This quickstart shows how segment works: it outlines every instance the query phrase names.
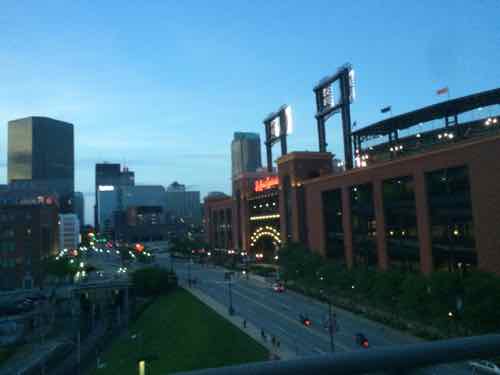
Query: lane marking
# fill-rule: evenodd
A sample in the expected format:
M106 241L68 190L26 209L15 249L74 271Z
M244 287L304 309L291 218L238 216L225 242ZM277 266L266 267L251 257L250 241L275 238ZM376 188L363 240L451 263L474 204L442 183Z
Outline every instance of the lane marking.
M267 301L264 295L260 294L256 291L251 289L251 288L245 286L245 287L241 288L244 289L254 295L265 302L270 302L271 305L273 303L280 306L285 310L290 311L292 311L292 308L288 305L290 304L284 304L280 302L276 301L275 296L271 295L269 296L271 301ZM340 331L336 332L335 332L334 336L337 337L344 337L349 340L352 338L356 331L357 330L353 329L353 334ZM321 325L315 325L317 326L311 328L311 330L313 330L317 327L323 327L322 323ZM322 315L326 315L322 312L315 312L315 314ZM319 323L322 320L318 320ZM241 286L241 284L237 285Z
M250 301L258 305L267 310L280 316L287 321L294 323L294 325L299 326L303 331L301 332L308 332L324 341L328 341L329 343L329 338L327 338L323 335L315 331L311 330L306 330L302 325L302 324L297 321L290 318L284 314L279 311L273 309L268 306L256 301L237 291L233 291L233 293L237 294L241 297ZM335 344L346 351L350 351L350 348L340 343Z

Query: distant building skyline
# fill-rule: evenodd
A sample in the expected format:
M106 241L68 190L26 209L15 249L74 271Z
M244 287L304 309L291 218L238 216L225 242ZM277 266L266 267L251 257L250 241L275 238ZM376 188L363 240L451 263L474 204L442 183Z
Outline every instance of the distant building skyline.
M85 198L83 193L81 192L76 192L75 191L73 200L74 212L77 216L81 227L85 226Z
M58 194L62 211L69 212L73 211L72 204L74 189L74 124L46 117L31 116L29 117L8 121L7 174L9 184L23 184L28 189L52 191Z
M94 217L94 226L99 229L102 217L106 216L107 218L106 210L101 210L99 206L100 202L99 195L107 195L99 192L106 192L110 190L115 190L115 187L128 186L134 186L135 182L135 173L124 166L123 169L119 163L110 163L104 162L95 164L95 194ZM105 187L109 187L107 191Z
M196 223L201 222L201 202L200 191L192 190L188 190L186 186L175 181L167 187L166 196L166 207L167 213L191 222Z
M80 242L80 222L76 214L71 213L69 214L59 214L59 249L77 249Z
M235 132L231 144L231 174L233 180L243 173L248 172L253 172L262 167L261 158L261 149L260 136L258 133L248 132Z

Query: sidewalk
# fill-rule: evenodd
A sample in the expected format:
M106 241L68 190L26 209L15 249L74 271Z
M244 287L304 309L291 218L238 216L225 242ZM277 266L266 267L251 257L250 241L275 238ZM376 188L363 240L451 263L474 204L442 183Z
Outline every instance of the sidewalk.
M190 288L184 285L179 285L182 287L193 295L206 305L213 309L217 313L252 338L267 348L271 354L275 354L280 359L289 359L296 358L295 352L281 344L279 349L272 345L270 336L264 341L261 336L261 330L250 322L246 321L246 328L243 327L243 319L236 315L229 315L227 306L221 304L195 288Z

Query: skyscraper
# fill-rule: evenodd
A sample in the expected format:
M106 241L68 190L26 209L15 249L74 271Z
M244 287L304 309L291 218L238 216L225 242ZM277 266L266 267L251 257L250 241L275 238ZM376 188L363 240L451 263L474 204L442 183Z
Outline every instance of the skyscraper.
M172 214L178 217L193 223L198 223L201 221L200 198L200 191L187 191L186 186L177 182L174 182L167 187L166 197L167 211Z
M259 168L261 168L261 158L260 137L258 133L238 132L234 132L234 138L231 145L232 171L232 177L233 179L245 172L254 172Z
M31 188L54 192L58 195L62 211L71 212L74 189L74 128L73 124L45 117L28 117L8 122L8 180L9 184L26 182Z
M80 223L76 214L59 214L59 249L77 249L80 241Z
M73 201L74 211L78 218L81 228L85 225L84 219L85 219L84 198L83 193L81 192L75 192Z
M94 208L94 224L99 230L99 221L100 215L98 193L100 191L99 187L104 186L103 192L107 190L107 186L119 187L120 186L135 186L135 175L133 171L129 171L125 166L122 171L119 163L97 163L95 171L95 194L96 200Z

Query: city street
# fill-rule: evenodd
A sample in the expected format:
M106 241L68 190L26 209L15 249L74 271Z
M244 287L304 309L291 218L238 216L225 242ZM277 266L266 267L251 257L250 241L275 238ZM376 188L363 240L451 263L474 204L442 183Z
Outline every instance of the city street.
M231 289L233 307L236 315L248 321L264 330L268 340L273 336L285 347L299 356L304 356L330 353L330 337L324 323L328 320L328 306L299 294L288 290L283 293L274 292L270 284L252 278L248 279L244 276L239 275L234 278ZM346 311L334 308L337 318L338 331L334 336L335 351L367 350L356 344L354 337L357 333L363 333L369 341L370 347L397 345L418 342L418 339L403 334L379 324L354 315ZM191 278L197 280L194 287L220 303L229 306L229 289L228 282L224 280L224 269L211 266L204 266L194 263L189 265L187 261L175 261L174 267L181 281L186 281L190 272ZM425 372L431 374L467 374L471 372L463 365L442 365ZM300 314L307 316L312 322L310 327L305 327L299 319ZM161 256L156 260L166 267L170 267L168 256Z

